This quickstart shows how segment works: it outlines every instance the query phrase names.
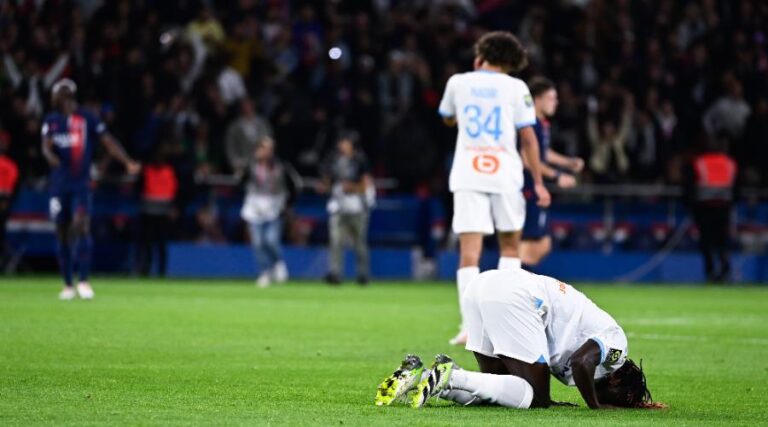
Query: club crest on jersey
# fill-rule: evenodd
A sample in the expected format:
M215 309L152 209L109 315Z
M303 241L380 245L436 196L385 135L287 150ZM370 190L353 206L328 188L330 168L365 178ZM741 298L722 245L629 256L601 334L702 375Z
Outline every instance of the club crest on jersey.
M614 363L618 362L621 356L622 352L622 351L618 349L614 349L610 348L608 352L606 359L606 362L613 363Z

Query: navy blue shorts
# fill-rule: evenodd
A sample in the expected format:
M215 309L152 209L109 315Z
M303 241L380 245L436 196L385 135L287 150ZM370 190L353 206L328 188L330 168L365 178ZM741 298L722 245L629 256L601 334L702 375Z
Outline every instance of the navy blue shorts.
M549 235L549 224L548 209L539 207L536 203L538 202L534 194L532 197L526 197L526 215L525 222L522 233L522 240L539 240Z
M76 191L67 191L51 195L49 202L49 211L51 219L57 224L67 224L76 216L90 215L92 209L93 199L91 190L78 190Z

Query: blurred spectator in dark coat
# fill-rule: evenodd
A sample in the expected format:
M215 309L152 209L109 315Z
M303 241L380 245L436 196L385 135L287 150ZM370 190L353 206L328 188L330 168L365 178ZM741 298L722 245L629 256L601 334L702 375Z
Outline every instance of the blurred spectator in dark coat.
M242 175L250 163L254 149L259 142L273 135L272 129L268 122L256 113L252 100L245 99L240 102L240 114L238 118L228 126L226 137L226 152L231 170L237 175Z
M606 117L598 119L598 106L597 101L593 99L589 101L588 134L592 152L589 163L592 171L599 182L606 183L616 183L621 181L629 171L630 164L626 149L627 140L632 130L632 121L634 108L632 95L626 93L623 97L623 109L618 127L613 118Z

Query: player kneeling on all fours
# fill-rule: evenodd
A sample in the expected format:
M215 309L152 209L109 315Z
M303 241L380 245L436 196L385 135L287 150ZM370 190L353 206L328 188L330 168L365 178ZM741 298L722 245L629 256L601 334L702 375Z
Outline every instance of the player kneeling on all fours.
M611 316L574 288L555 279L519 270L491 270L480 275L470 284L465 295L469 333L467 349L474 352L481 373L461 369L449 356L438 355L430 369L425 369L418 356L408 355L398 369L379 386L375 401L379 407L410 398L412 407L421 407L434 397L465 405L491 404L513 408L545 408L555 405L550 396L550 373L565 384L577 387L588 406L593 409L624 408L664 408L663 404L653 402L642 369L627 357L628 351L627 340L623 330Z

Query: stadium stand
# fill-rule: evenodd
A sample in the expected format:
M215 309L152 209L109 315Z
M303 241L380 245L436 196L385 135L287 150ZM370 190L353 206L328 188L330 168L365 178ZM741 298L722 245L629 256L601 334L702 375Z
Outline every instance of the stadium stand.
M552 127L553 145L562 152L588 159L582 183L596 183L592 190L560 195L552 214L557 249L598 252L657 251L666 245L686 215L676 197L682 166L699 141L700 130L725 133L741 170L738 184L752 189L738 206L735 244L749 253L763 253L768 242L768 205L763 201L768 180L768 38L768 7L763 1L565 1L522 2L441 0L437 1L264 1L198 2L63 0L0 3L0 137L9 140L9 154L18 164L21 177L9 223L10 243L29 265L51 265L52 242L45 191L47 168L40 152L40 120L50 103L49 90L56 78L67 76L79 83L81 103L99 115L132 155L145 161L156 145L167 145L180 184L177 202L181 214L170 232L176 241L238 243L246 236L239 218L240 193L227 177L237 167L229 148L235 128L253 117L242 117L243 100L252 100L259 121L267 123L276 140L278 154L307 177L317 176L317 164L340 132L356 128L378 179L386 184L371 220L370 240L374 246L417 248L428 258L437 257L447 231L446 173L453 147L453 131L442 126L435 110L448 75L470 68L475 37L488 29L512 29L529 50L530 64L521 77L545 74L557 82L561 105ZM102 162L93 228L101 251L96 268L130 271L131 248L125 244L136 236L138 201L136 186L115 176L120 169ZM297 246L316 245L326 241L324 198L306 191L295 205L285 239ZM588 104L595 103L598 128L617 127L627 98L635 106L619 156L599 160L588 132ZM682 233L676 248L695 249L696 229ZM641 183L644 187L615 187Z

